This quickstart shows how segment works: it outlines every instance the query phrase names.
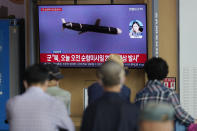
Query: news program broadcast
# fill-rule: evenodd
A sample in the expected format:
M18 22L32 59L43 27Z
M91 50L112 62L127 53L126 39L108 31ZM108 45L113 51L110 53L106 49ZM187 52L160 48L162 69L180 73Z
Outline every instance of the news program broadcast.
M145 63L147 59L147 40L146 5L63 5L59 6L38 6L39 24L39 35L40 57L40 63L45 63L43 64L52 63L56 64L60 67L97 67L107 60L110 54L119 54L123 61L125 66L131 68L143 68Z

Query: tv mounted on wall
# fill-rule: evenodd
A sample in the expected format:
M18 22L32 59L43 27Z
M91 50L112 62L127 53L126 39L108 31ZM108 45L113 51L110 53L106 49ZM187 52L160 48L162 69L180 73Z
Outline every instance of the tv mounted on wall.
M130 68L142 68L144 64L147 59L147 20L146 5L57 5L51 6L38 6L39 22L39 32L40 54L40 63L54 63L61 67L98 67L102 63L108 58L110 54L120 54L125 65Z

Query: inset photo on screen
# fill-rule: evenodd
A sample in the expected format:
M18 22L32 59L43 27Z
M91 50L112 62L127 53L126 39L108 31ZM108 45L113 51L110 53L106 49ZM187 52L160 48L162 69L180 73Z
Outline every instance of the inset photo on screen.
M144 29L142 22L138 20L132 20L129 24L129 34L130 38L140 38L140 40L143 36L143 27Z

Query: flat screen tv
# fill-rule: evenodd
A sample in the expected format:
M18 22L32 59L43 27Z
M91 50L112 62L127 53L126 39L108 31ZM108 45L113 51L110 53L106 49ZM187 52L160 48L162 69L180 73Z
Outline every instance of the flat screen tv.
M54 63L61 67L98 67L102 63L107 60L110 54L120 54L125 65L130 68L142 68L144 64L147 59L147 36L146 5L60 5L53 6L38 6L39 26L39 35L40 57L40 63Z

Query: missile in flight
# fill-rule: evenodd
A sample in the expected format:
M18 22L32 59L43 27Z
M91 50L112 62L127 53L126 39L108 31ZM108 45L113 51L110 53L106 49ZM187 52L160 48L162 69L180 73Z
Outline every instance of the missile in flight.
M116 34L121 34L122 32L122 30L121 29L112 27L100 26L100 21L102 20L98 19L97 19L94 25L85 24L75 23L70 22L66 22L64 18L61 19L61 20L63 24L62 25L64 30L65 28L77 31L79 31L79 35L86 32L93 32L100 33L111 34L118 35Z

